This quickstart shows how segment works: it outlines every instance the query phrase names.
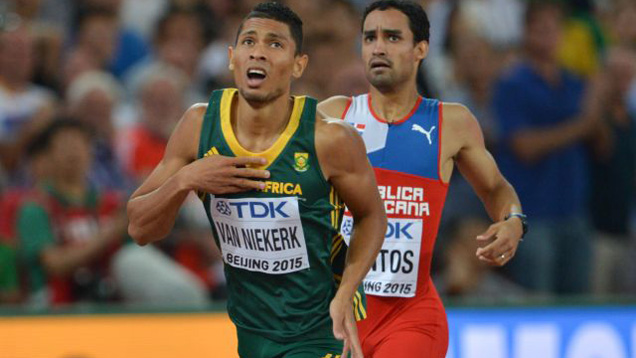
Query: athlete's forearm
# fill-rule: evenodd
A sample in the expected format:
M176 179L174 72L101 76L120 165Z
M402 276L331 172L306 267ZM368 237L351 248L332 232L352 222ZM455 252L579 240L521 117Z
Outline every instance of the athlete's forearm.
M505 178L501 177L497 184L482 198L487 211L492 220L496 222L504 220L505 217L512 212L521 213L521 204L516 192L510 183Z
M156 241L161 240L169 234L173 227L180 208L189 193L191 189L188 183L186 166L168 179L165 183L155 190L146 194L131 198L127 206L127 210L129 221L128 231L130 235L138 244L143 245Z
M378 254L382 246L387 226L387 220L384 211L382 211L369 216L364 217L358 220L354 220L354 225L353 234L351 238L344 271L341 283L336 295L346 299L351 299L351 298L375 261Z

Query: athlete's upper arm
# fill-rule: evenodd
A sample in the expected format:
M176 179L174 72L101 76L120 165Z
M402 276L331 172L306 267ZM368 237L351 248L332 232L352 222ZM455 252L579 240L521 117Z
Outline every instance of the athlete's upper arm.
M324 120L318 120L316 135L316 148L320 165L325 176L334 187L355 218L374 213L378 210L383 212L384 208L378 192L375 175L367 157L364 143L358 133L350 126L338 120L331 119L330 121Z
M350 97L342 96L334 96L322 101L318 105L318 112L322 114L325 117L337 118L342 119L352 100Z
M153 191L159 187L167 180L184 166L196 160L198 151L199 138L204 115L207 107L205 104L195 104L186 111L177 124L168 142L163 158L144 182L133 194L131 198L146 194Z
M477 120L471 112L465 107L461 105L448 103L444 105L444 128L447 132L446 141L450 145L457 145L459 148L455 156L455 161L459 170L462 174L471 184L477 194L481 197L500 184L502 180L505 180L500 172L494 159L486 148L482 131Z

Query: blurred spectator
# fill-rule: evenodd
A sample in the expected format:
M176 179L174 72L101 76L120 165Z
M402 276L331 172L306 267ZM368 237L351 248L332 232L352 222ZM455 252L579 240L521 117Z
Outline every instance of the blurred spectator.
M615 7L612 15L610 19L611 36L614 43L618 45L633 49L636 48L636 26L633 25L636 23L636 3L629 0L617 0L615 3Z
M126 172L138 183L144 180L151 171L162 159L168 139L185 108L184 94L188 81L187 77L179 70L165 65L157 64L146 69L142 75L136 90L139 109L139 119L138 124L127 130L117 140L119 154Z
M64 27L59 24L44 19L42 15L42 0L20 0L18 1L9 1L13 6L13 10L22 20L29 29L34 39L34 82L54 88L57 86L58 76L57 70L58 70L66 32Z
M475 0L471 1L459 1L460 11L463 16L469 24L470 32L486 39L493 46L499 49L514 48L520 43L523 29L523 16L526 4L522 1L518 0Z
M606 39L598 19L594 14L595 10L592 1L586 0L574 1L577 5L572 7L568 18L565 23L564 31L559 53L560 61L564 67L580 76L588 77L596 73L599 68L601 58L606 46Z
M489 46L490 50L498 53L504 62L515 54L521 39L522 21L525 3L517 0L492 0L452 1L432 1L428 6L432 28L438 30L431 32L429 55L423 64L427 74L426 84L430 91L437 94L445 101L445 92L453 85L455 69L453 63L458 57L457 50L460 42L467 42L479 37Z
M64 92L66 91L71 83L81 75L87 72L96 71L100 71L100 65L98 61L87 49L79 48L74 48L65 55L64 63L61 69L62 77L60 83L60 89Z
M16 23L8 25L6 29L0 32L0 164L10 177L13 176L24 153L24 147L33 135L40 128L51 118L54 107L54 98L51 92L32 83L33 69L33 38L25 26Z
M480 123L485 139L487 148L492 151L495 147L498 134L497 124L492 111L492 98L493 86L501 64L501 59L485 39L471 34L466 34L456 39L455 45L452 80L448 84L445 90L441 95L445 101L463 103L470 109Z
M146 57L149 53L148 45L135 33L120 26L117 13L118 6L112 7L88 7L81 13L79 22L75 48L84 50L99 64L100 68L108 70L118 78L123 78L127 71Z
M116 138L114 112L118 105L122 95L122 90L115 78L104 72L86 72L78 77L68 88L66 100L70 115L89 126L95 129L95 136L93 140L93 148L94 158L89 176L91 183L100 189L115 189L127 191L132 187L132 183L125 175L114 148Z
M486 231L490 224L488 220L473 218L466 218L449 226L452 231L448 233L449 241L443 254L444 266L439 276L434 279L441 296L460 297L470 299L478 299L499 302L503 299L522 298L525 293L524 289L504 277L492 268L481 262L474 256L478 246L476 236Z
M79 122L60 120L48 127L39 138L51 165L49 182L38 187L37 193L20 208L17 223L17 231L21 256L26 264L31 303L39 305L57 305L86 300L107 301L115 298L115 287L108 274L111 257L126 237L127 221L121 206L121 198L111 192L100 192L86 182L86 176L91 164L91 137L86 127Z
M195 277L152 246L142 248L132 244L121 246L127 238L127 221L124 210L122 197L117 192L97 190L86 180L91 160L91 136L82 121L58 120L50 125L38 138L48 161L50 178L20 207L17 223L20 254L26 265L31 303L37 305L51 305L66 304L81 301L102 302L123 299L127 302L132 302L194 307L202 307L206 301L206 294L201 284Z
M188 75L193 80L196 71L200 54L205 44L204 31L200 18L196 11L184 9L172 9L160 19L155 35L155 44L156 54L159 60L178 68Z
M307 67L302 77L293 83L293 92L299 94L306 94L321 99L332 95L348 93L352 90L363 90L367 88L361 81L365 78L361 75L360 68L361 64L356 49L361 37L360 32L360 15L352 4L347 1L337 0L322 0L313 2L299 1L290 1L291 8L299 12L304 24L305 41L303 45L303 51L308 54L311 65ZM352 69L352 73L344 73L343 68ZM363 92L356 92L352 94L358 94ZM352 83L347 83L349 78Z
M627 291L636 277L629 269L634 250L630 227L630 220L634 202L636 175L636 113L630 113L627 108L627 94L635 75L636 67L636 56L634 51L626 48L616 47L609 50L603 71L600 75L601 98L603 121L597 135L606 138L606 141L596 148L591 172L592 176L592 192L591 209L592 221L597 233L595 243L595 263L593 273L593 289L596 294L616 294Z
M213 90L218 88L231 87L233 84L231 73L228 69L228 46L235 46L236 30L238 28L244 14L234 14L224 19L225 26L219 31L218 36L211 41L202 53L197 73L205 93L209 93Z
M188 77L188 89L185 94L187 103L207 101L207 93L203 96L198 90L196 78L200 57L205 44L204 28L198 13L191 9L171 8L158 22L154 37L154 54L133 69L127 79L127 87L133 87L139 80L139 76L143 73L145 68L158 64L172 66L183 72Z
M122 25L126 28L133 30L141 36L147 41L151 41L154 29L158 20L166 11L170 4L170 0L123 0L120 17L121 17Z
M500 79L494 95L494 107L501 131L501 141L497 152L500 169L517 191L532 228L511 262L509 268L515 280L527 287L542 292L570 294L587 292L590 284L591 256L591 233L586 215L588 172L584 140L592 138L598 122L598 98L596 88L590 88L584 98L584 84L571 74L559 67L557 53L562 31L562 12L557 5L549 3L531 3L527 9L524 39L525 50L523 60L507 71Z

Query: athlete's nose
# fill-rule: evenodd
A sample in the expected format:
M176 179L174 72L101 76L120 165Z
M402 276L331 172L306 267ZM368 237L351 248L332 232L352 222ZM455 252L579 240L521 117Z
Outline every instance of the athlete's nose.
M386 55L386 47L384 41L385 40L379 39L375 41L373 48L373 55L378 56L382 56Z
M263 50L262 45L256 44L258 45L253 46L252 50L250 54L250 59L255 60L266 60L265 50L264 52Z

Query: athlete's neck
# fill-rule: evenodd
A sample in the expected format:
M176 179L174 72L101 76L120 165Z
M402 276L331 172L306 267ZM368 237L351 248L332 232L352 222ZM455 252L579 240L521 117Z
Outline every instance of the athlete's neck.
M404 119L413 109L419 99L419 95L416 88L415 83L411 85L404 85L389 91L381 91L371 85L370 92L371 99L370 104L372 107L373 112L383 120L390 123Z
M237 139L242 147L252 152L262 152L271 147L286 127L289 121L293 107L294 102L289 93L285 93L276 99L266 104L256 106L250 103L238 93L233 100L231 118L232 128Z

